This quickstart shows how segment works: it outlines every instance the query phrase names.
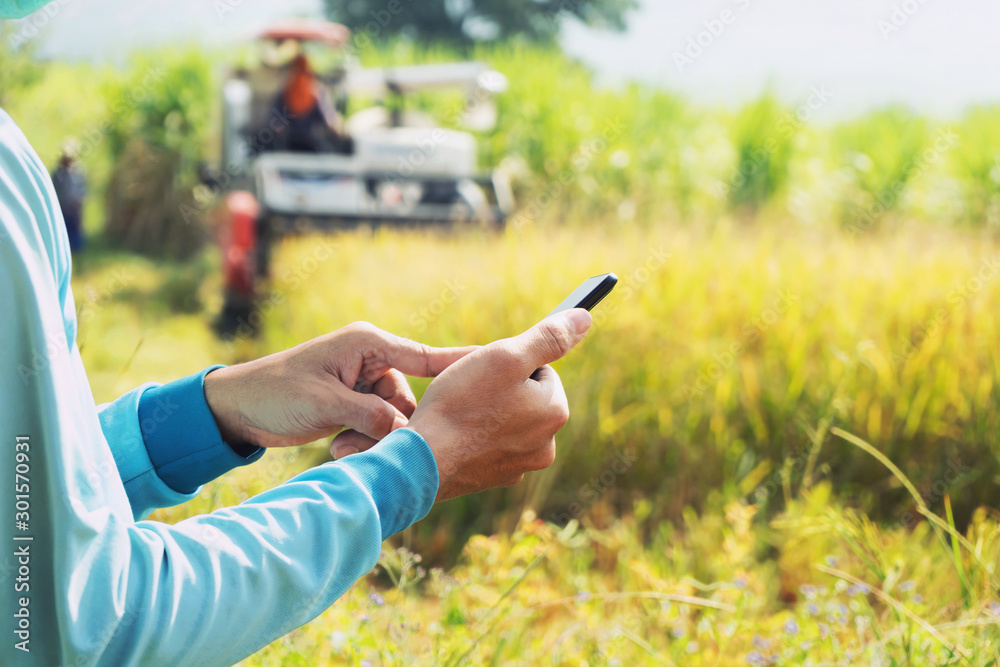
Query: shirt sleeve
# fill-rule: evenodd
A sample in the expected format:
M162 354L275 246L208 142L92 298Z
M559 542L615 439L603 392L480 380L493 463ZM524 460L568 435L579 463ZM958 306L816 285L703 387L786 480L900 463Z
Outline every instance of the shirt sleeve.
M259 460L265 448L243 445L230 446L222 438L204 395L204 376L222 366L217 365L168 384L146 384L112 402L97 407L101 426L108 442L136 519L146 517L152 509L179 504L191 498L199 492L202 485L232 469Z
M8 518L0 527L0 627L0 665L174 665L209 666L233 664L318 615L377 563L381 540L426 515L437 493L438 475L433 454L418 433L400 428L368 451L312 469L237 506L190 518L175 525L135 520L123 480L136 478L129 472L120 475L107 438L129 437L137 474L155 475L138 424L140 391L132 392L124 423L102 428L75 340L76 320L69 280L69 248L48 175L13 123L0 111L0 313L0 368L11 369L0 377L0 477L18 485L19 503L10 492Z

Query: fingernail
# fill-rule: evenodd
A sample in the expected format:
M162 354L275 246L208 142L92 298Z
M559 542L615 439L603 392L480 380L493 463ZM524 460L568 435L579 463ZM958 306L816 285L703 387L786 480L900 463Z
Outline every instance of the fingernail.
M406 417L401 414L397 413L391 428L391 431L406 427L408 423Z
M353 446L343 446L337 448L335 452L335 456L338 460L353 454L357 454L359 450Z
M571 324L576 334L581 334L586 332L590 327L592 322L592 318L589 312L581 308L575 308L567 311L566 318Z

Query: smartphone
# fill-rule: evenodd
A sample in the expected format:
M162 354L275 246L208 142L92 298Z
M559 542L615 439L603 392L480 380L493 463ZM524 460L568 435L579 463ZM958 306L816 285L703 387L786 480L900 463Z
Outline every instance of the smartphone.
M619 279L613 272L600 275L588 278L561 303L545 317L548 317L571 308L584 308L589 311L606 296L611 292Z

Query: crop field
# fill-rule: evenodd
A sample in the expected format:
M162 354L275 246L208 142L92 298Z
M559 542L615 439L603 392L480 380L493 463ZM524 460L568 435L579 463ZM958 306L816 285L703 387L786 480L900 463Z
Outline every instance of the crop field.
M172 52L137 59L126 72L57 63L36 65L3 53L2 103L49 164L66 135L80 139L93 195L85 209L92 246L73 260L80 346L96 401L108 401L145 381L167 382L215 363L231 364L275 352L360 319L432 345L483 343L518 333L538 321L586 276L614 270L622 282L595 311L595 326L585 342L557 366L572 407L554 465L513 488L450 501L385 546L381 565L324 614L245 661L247 666L284 665L1000 665L1000 236L1000 108L980 108L946 121L894 107L824 126L809 118L822 90L790 103L768 94L738 110L700 109L671 93L639 86L598 89L588 71L556 52L509 44L474 53L508 75L512 88L499 99L499 127L478 137L483 163L502 163L515 177L519 207L504 231L371 229L289 238L277 247L271 280L260 292L261 335L218 340L210 324L222 305L218 257L211 245L193 259L141 257L104 238L105 196L128 140L137 137L176 156L178 191L201 203L212 199L194 176L199 161L215 156L217 60L212 53ZM324 442L270 453L206 486L197 499L151 517L167 523L235 504L329 458ZM366 63L453 60L448 48L420 52L401 42L364 52ZM445 124L454 124L460 97L416 100Z
M217 360L230 363L280 349L359 319L438 345L488 341L529 327L573 286L574 276L615 269L623 282L601 307L588 340L558 366L571 402L572 420L560 436L557 463L516 488L445 503L387 548L382 570L310 625L274 644L247 664L314 664L317 656L347 664L461 664L744 664L778 659L783 664L944 664L966 653L971 664L991 665L997 654L996 572L1000 541L995 505L997 404L997 244L981 235L934 230L847 240L838 232L781 232L720 225L711 233L679 229L532 230L503 235L366 232L288 240L280 250L270 294L260 305L266 321L261 338L216 342L202 313L170 314L166 304L208 268L175 268L169 274L145 261L108 262L77 279L78 301L94 295L80 335L97 400L110 399L144 380L169 380ZM329 456L320 443L300 451L270 451L261 462L208 485L198 499L154 516L170 522L244 499ZM218 288L208 280L200 283L206 309ZM879 460L857 437L888 459Z

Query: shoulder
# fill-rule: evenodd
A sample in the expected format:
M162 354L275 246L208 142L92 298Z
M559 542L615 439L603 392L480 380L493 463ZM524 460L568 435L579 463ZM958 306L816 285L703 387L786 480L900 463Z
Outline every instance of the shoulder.
M44 284L51 286L64 309L72 300L70 289L71 260L67 235L50 175L22 132L6 112L0 109L0 254L9 271L15 271L20 276L7 275L24 283L23 289L51 293ZM66 326L68 336L74 334L75 324L67 319Z

